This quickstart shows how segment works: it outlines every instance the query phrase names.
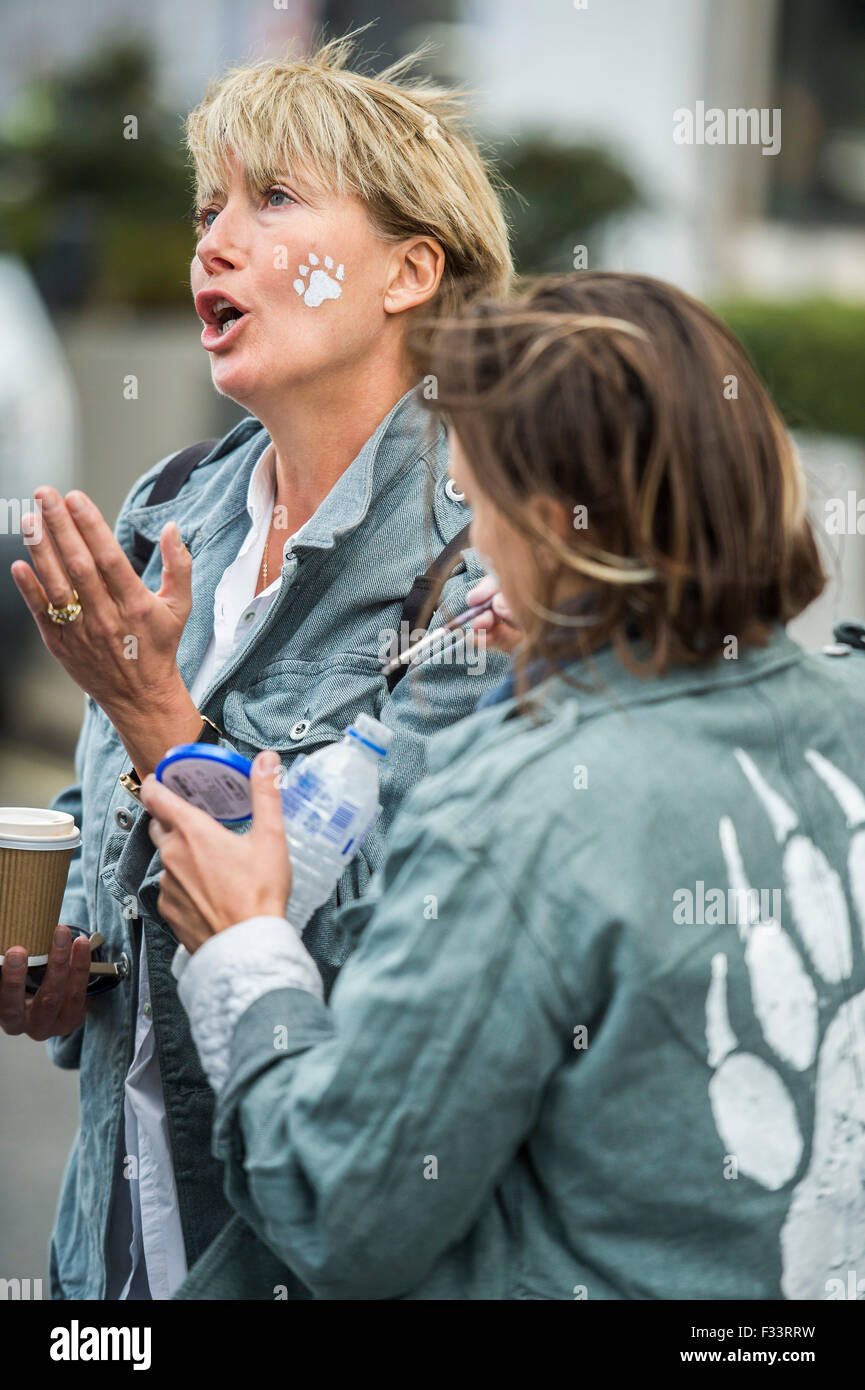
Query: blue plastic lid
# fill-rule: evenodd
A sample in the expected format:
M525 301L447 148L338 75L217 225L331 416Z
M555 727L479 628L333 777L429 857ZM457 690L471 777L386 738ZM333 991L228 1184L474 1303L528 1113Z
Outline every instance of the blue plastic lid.
M156 778L185 800L224 823L246 821L252 818L250 785L251 761L233 750L210 744L190 743L172 747L155 768Z

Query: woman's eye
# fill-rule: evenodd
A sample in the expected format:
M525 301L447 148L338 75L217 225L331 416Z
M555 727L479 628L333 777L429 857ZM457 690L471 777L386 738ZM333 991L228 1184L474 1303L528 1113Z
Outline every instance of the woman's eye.
M267 191L268 195L268 204L275 207L285 205L285 203L273 203L271 199L278 198L282 199L289 203L294 203L296 200L288 193L284 190L277 188L273 188Z
M212 207L208 207L196 210L195 219L195 223L198 230L202 232L209 230L213 222L206 219L210 218L214 218L218 215L219 209Z

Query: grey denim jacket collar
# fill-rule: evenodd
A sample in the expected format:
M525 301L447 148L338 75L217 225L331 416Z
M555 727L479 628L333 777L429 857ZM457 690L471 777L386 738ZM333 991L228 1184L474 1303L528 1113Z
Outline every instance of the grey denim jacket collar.
M804 659L805 653L780 624L774 627L771 639L765 647L747 646L736 659L719 659L707 666L675 667L659 678L643 679L624 668L610 646L595 653L590 662L577 660L564 663L561 671L542 680L531 692L531 707L539 725L547 725L554 741L593 715L725 687L735 688ZM458 725L440 732L432 742L428 757L429 773L444 771L451 763L501 737L500 724L524 716L513 690L513 671L506 681L492 693L496 698L481 703L475 713Z
M765 647L746 646L736 658L726 659L722 657L707 665L674 667L660 677L647 679L634 674L623 666L611 647L606 647L593 655L590 662L572 661L563 668L565 680L561 674L551 676L538 690L555 705L570 698L578 701L581 718L607 707L620 707L657 702L682 695L697 694L721 687L734 687L763 677L773 671L804 658L803 650L779 623L773 629L770 640ZM579 681L585 689L578 690L571 681Z
M432 449L443 426L420 405L417 386L412 388L397 401L329 492L306 527L298 546L328 549L356 529L366 517L375 498L394 480L392 466L383 465L379 447L385 435L406 445L404 456L391 451L389 458L403 457L400 471L411 466L420 453ZM127 516L130 525L148 539L156 541L165 523L175 518L193 558L239 518L248 521L247 500L249 480L254 466L272 440L256 418L247 417L197 465L196 472L246 444L246 450L240 455L227 489L221 472L197 491L150 507L140 504L129 509Z
M194 470L193 476L210 462L215 465L214 474L198 487L188 487L177 498L150 507L139 505L128 509L127 522L148 539L156 540L167 521L175 519L194 561L192 577L192 608L177 654L178 668L187 686L191 684L203 660L213 626L213 597L221 576L237 554L250 525L247 503L249 479L256 463L271 441L260 422L249 416ZM398 400L318 507L293 549L331 550L358 528L398 476L414 467L418 458L433 449L444 428L420 403L416 386ZM283 565L283 575L292 577L298 562L293 555ZM433 501L433 509L444 511L449 504L437 491ZM220 459L235 454L229 476ZM386 436L389 444L403 446L380 449ZM158 561L153 577L158 583ZM203 696L206 703L213 687Z

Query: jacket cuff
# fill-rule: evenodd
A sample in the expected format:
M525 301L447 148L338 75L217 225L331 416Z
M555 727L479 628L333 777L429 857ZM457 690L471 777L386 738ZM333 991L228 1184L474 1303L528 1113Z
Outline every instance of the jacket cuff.
M260 997L277 989L292 988L303 990L323 1002L323 982L315 963L296 932L284 918L264 916L246 920L210 937L191 957L181 945L172 961L172 972L178 982L178 994L189 1017L191 1030L205 1071L214 1090L220 1092L227 1081L232 1033L242 1014Z

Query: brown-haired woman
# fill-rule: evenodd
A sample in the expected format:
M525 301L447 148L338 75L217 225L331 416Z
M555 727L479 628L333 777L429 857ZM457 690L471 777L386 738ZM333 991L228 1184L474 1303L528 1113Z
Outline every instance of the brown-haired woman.
M473 542L493 566L512 617L522 628L513 686L436 740L432 771L395 820L382 870L342 918L359 942L325 1007L311 959L282 916L291 881L269 755L259 757L253 834L236 838L152 782L144 789L165 863L161 908L192 956L176 963L180 992L218 1098L216 1146L228 1165L231 1201L275 1253L273 1269L244 1269L223 1250L224 1296L271 1297L274 1281L327 1298L830 1298L845 1271L865 1268L865 859L865 660L853 646L807 657L783 629L824 585L795 454L777 413L738 343L708 310L673 288L643 277L599 273L539 285L514 305L481 305L437 328L428 363L454 435L452 474L474 509ZM205 1269L184 1296L212 1297ZM212 999L225 1000L216 1031Z

